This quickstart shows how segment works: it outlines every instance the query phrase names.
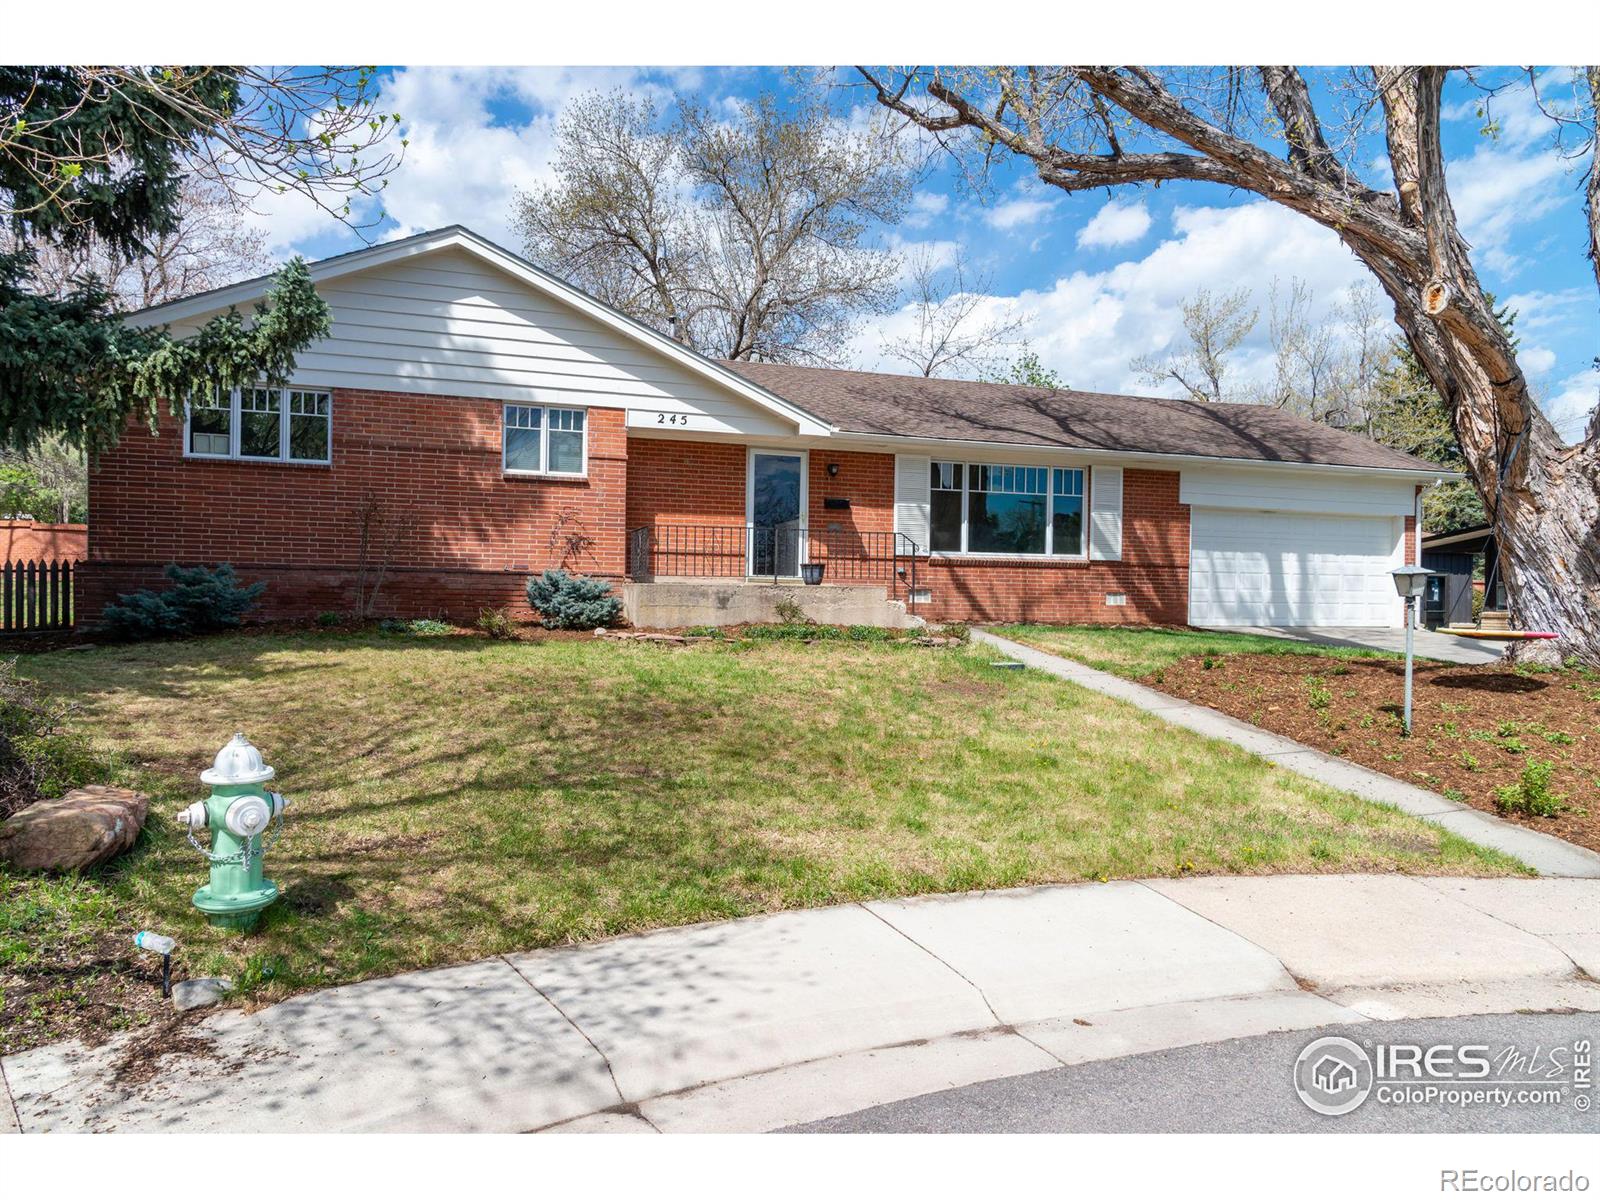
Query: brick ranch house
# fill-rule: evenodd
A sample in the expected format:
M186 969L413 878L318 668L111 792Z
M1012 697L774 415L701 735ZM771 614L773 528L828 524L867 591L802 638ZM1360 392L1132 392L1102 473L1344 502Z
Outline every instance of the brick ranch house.
M301 355L291 386L203 398L152 434L137 421L90 472L91 523L82 608L91 621L116 593L160 584L165 564L231 561L244 578L268 580L262 615L293 618L352 606L364 508L379 515L368 527L396 530L381 610L472 620L484 606L526 611L525 576L556 564L619 583L637 620L670 612L675 622L737 620L781 592L813 605L842 596L871 599L885 621L907 608L930 620L1395 626L1402 616L1388 570L1414 558L1419 496L1439 468L1364 440L1266 407L1201 403L707 359L462 228L451 227L325 260L310 269L334 316L331 335ZM147 310L132 319L183 333L231 306L247 312L271 282L263 278ZM796 584L807 563L824 565L822 588Z

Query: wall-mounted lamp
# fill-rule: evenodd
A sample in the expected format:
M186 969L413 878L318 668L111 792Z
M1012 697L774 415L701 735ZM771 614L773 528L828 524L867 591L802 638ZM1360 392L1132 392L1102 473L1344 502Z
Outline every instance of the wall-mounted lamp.
M839 469L839 464L835 463L828 463L826 466L826 472L829 477L837 476Z

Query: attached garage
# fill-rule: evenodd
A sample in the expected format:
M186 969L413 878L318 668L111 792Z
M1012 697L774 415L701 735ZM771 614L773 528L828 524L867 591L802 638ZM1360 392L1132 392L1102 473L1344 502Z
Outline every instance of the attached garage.
M1305 472L1246 472L1218 469L1184 471L1180 496L1190 507L1189 622L1201 626L1315 626L1398 627L1404 614L1389 573L1404 559L1405 518L1415 512L1416 488L1411 481L1365 480L1357 487L1350 478Z
M1393 626L1400 624L1401 608L1389 572L1400 563L1403 529L1401 519L1392 517L1359 517L1202 508L1191 510L1189 621L1194 625Z

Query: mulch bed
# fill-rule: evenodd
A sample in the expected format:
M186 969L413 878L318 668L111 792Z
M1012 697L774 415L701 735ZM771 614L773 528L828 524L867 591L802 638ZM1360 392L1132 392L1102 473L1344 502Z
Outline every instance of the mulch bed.
M1600 851L1600 673L1568 670L1536 672L1494 664L1478 666L1416 665L1412 738L1401 733L1404 663L1390 660L1350 660L1319 656L1238 654L1184 658L1142 681L1165 692L1206 705L1298 741L1583 846ZM1569 808L1553 818L1498 812L1494 789L1517 783L1531 760L1552 763L1550 790L1563 796Z
M76 1037L92 1046L101 1044L120 1029L161 1023L174 1017L170 1001L160 996L160 958L134 949L130 936L120 932L92 935L81 944L57 946L45 957L20 967L0 968L0 1054L16 1053L50 1041Z

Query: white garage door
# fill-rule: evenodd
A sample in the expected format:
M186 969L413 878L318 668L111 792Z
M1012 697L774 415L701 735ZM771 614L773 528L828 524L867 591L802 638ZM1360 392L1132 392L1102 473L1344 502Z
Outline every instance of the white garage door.
M1388 572L1400 563L1403 528L1401 518L1334 516L1224 509L1192 508L1189 622L1196 625L1399 626L1402 610Z

